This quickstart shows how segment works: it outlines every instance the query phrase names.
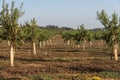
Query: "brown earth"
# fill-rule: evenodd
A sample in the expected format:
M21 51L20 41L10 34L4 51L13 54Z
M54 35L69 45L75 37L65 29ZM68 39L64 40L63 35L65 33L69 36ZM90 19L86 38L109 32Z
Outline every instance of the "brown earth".
M54 38L52 38L52 43L53 44L44 46L41 48L39 48L37 44L37 54L35 55L32 54L32 50L29 43L27 43L24 45L19 46L16 51L15 58L15 65L14 67L10 67L9 58L9 47L7 47L7 45L5 41L1 43L0 44L0 78L1 76L0 80L46 80L44 79L34 79L30 78L35 76L33 75L45 75L50 76L54 79L52 80L82 80L86 79L86 77L98 76L102 78L101 80L105 79L106 80L120 80L120 61L116 62L114 60L110 60L110 52L106 50L105 50L103 46L98 46L98 43L96 42L92 45L94 46L89 46L87 42L87 46L86 50L83 51L82 48L79 48L78 50L77 46L72 43L72 44L68 46L66 42L65 44L64 42L60 35L58 35ZM108 78L98 75L103 72L113 72L118 73L119 76L116 79L116 76L108 79ZM77 79L78 75L79 76L84 78L78 79ZM52 79L47 79L50 80Z

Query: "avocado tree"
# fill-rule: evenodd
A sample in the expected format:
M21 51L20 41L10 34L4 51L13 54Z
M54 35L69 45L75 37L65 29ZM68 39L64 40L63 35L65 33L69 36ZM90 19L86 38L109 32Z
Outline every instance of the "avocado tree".
M80 30L79 28L74 37L75 41L76 39L77 44L80 44L82 41L82 47L84 51L85 49L85 47L86 41L88 37L87 33L88 31L84 28L84 24L83 23L80 27Z
M23 2L20 6L20 8L15 8L14 3L14 1L12 1L11 6L11 8L9 8L9 5L5 3L5 0L3 0L2 9L2 11L0 13L0 22L2 26L4 39L5 39L9 41L10 41L10 58L11 66L14 66L14 56L15 52L16 40L17 42L19 35L18 37L19 27L18 21L19 19L24 13L22 10L22 8Z
M115 61L118 61L118 45L120 41L120 19L116 13L114 12L111 17L108 16L104 10L103 9L100 13L98 12L97 11L97 16L101 23L104 25L106 33L105 37L107 38L104 38L104 39L109 46L111 46L112 50L111 52L113 52Z

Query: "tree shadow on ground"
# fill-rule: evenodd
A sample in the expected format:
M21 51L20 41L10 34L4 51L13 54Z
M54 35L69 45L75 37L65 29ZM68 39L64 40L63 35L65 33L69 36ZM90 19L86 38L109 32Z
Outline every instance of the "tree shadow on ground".
M7 60L9 59L9 57L1 56L0 55L0 59Z
M84 66L80 65L82 66L75 66L69 67L69 69L77 72L84 73L91 73L98 72L96 73L100 72L105 71L104 69L93 67L89 67L89 64L88 66Z
M53 61L48 59L42 58L29 58L31 59L23 58L14 58L19 61L20 61L33 62L38 62L38 61L42 62Z

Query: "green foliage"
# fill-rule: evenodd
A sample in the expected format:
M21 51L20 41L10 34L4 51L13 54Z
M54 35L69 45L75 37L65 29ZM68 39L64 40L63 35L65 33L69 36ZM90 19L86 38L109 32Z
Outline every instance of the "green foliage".
M38 33L38 27L36 23L37 21L36 22L35 18L31 20L30 28L31 30L30 37L31 35L31 39L34 43L37 39Z
M94 40L95 39L94 34L94 32L93 31L89 31L88 29L87 36L87 40L90 41Z
M104 39L103 38L104 35L105 37L104 30L100 29L96 31L95 30L94 37L96 40Z
M18 22L19 18L25 13L21 10L22 8L23 2L20 6L20 8L15 8L14 3L14 1L12 1L10 10L9 8L9 5L5 3L5 0L3 0L2 11L0 13L0 22L2 26L3 32L3 39L11 41L14 43L18 40L20 39L18 39L19 35L19 32L18 34L19 30L19 26Z
M114 12L110 18L107 14L106 14L104 10L103 10L99 13L97 12L98 19L99 19L101 23L105 26L105 31L104 29L105 33L105 34L103 38L106 42L107 43L110 45L113 45L120 42L120 20L119 22L120 19L116 13Z
M21 12L22 6L23 5L22 3L19 10L19 8L15 8L14 6L14 2L11 3L11 5L12 5L10 10L9 11L8 4L5 4L5 0L3 0L3 4L1 13L0 14L0 21L4 30L4 36L6 36L6 39L13 41L15 40L17 36L15 35L17 35L18 27L18 20L23 14L22 10Z
M54 30L43 29L39 29L38 37L37 38L39 42L42 41L47 41L48 40L57 34L58 33Z
M95 76L92 77L87 79L88 80L101 80L99 77Z
M96 12L98 13L97 14L98 18L103 25L104 25L105 29L105 36L104 34L103 38L110 47L111 47L112 53L114 53L115 61L118 61L118 52L117 53L118 48L118 44L120 44L120 19L116 13L114 12L110 18L107 14L106 14L104 10L102 10L101 13ZM115 55L116 53L117 55Z
M30 24L27 22L22 26L21 27L22 31L21 29L21 34L24 39L23 39L26 43L27 41L30 42L31 40L31 36L30 35L31 33Z
M45 30L41 29L39 30L38 39L39 43L40 41L44 41L45 40L45 36L44 31Z
M24 36L24 41L28 41L28 42L32 41L33 42L37 41L38 34L39 30L39 27L37 25L37 20L36 22L35 18L33 18L30 23L26 22L25 25L22 26L22 30L23 30L21 33L23 38Z
M71 30L67 31L65 31L62 33L62 37L65 41L72 40L74 37L75 31Z
M108 71L102 71L104 72L100 72L99 74L101 77L108 78L120 78L120 72Z
M83 23L80 27L80 30L79 28L74 37L74 40L76 40L78 44L79 43L83 41L83 40L87 40L88 36L87 38L88 34L88 31L84 28L84 24Z
M1 27L0 29L0 43L2 41L3 37L3 31Z

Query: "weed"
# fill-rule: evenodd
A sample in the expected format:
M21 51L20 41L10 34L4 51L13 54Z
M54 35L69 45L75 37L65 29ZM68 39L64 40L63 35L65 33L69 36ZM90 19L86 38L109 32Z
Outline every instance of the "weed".
M120 72L116 72L108 71L103 71L105 72L100 72L100 76L106 78L120 78Z
M99 77L95 76L92 77L87 79L88 80L101 80Z
M31 80L53 80L50 76L44 75L33 75L32 77L31 75Z

